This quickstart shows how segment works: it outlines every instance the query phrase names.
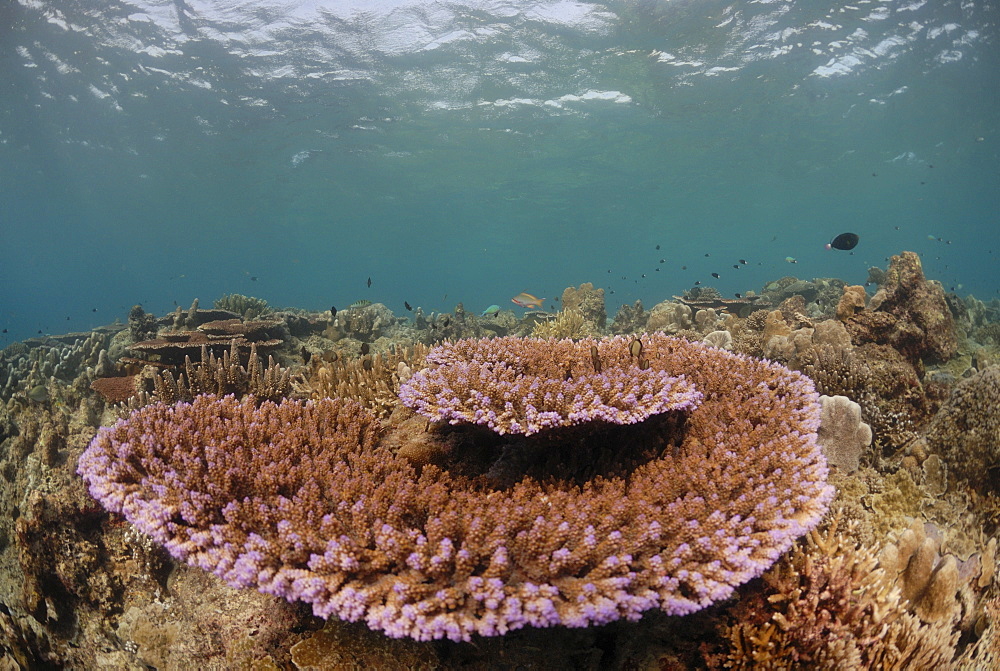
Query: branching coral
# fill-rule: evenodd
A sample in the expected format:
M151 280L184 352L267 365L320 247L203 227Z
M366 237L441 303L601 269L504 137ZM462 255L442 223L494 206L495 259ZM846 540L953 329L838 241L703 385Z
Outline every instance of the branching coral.
M424 366L424 359L429 349L426 345L418 343L411 347L398 347L385 354L365 355L358 359L347 360L338 357L335 361L325 361L315 356L306 371L294 381L297 392L311 398L343 398L357 401L381 418L387 417L398 404L398 393L400 384L408 380L412 373Z
M702 397L690 383L663 370L643 366L640 344L635 356L630 352L630 344L642 342L634 338L620 336L607 340L555 341L515 338L458 341L435 348L427 357L432 366L415 374L400 390L400 401L431 420L484 425L501 435L509 433L531 435L547 429L598 421L616 424L633 424L669 410L692 409Z
M894 575L881 567L875 550L857 546L852 539L836 533L835 525L826 535L812 533L807 547L799 546L765 575L765 590L742 600L732 612L733 623L725 631L731 646L724 667L730 669L762 669L773 670L799 668L836 670L845 669L950 669L959 635L950 622L922 623L918 617L908 612Z
M203 345L200 362L192 362L188 356L185 360L183 371L175 377L170 370L163 370L152 373L153 393L141 388L143 377L139 376L135 383L137 392L127 400L129 408L135 409L154 402L170 403L193 400L199 394L227 395L232 394L239 396L252 395L261 400L280 400L291 392L290 371L278 364L269 355L267 367L263 365L257 353L256 344L252 344L246 366L241 365L237 344L234 340L230 350L218 358Z
M239 315L246 320L253 320L271 311L271 310L266 300L239 294L226 294L214 301L214 307L216 308L230 311Z
M705 397L691 413L678 446L661 445L661 452L622 477L595 476L581 485L554 478L541 481L526 477L505 488L484 487L473 478L430 465L418 468L377 442L377 420L355 402L340 400L270 403L200 396L192 404L150 405L97 435L80 459L79 470L94 497L164 544L175 557L215 572L231 584L310 603L318 616L365 622L393 637L469 639L473 634L498 635L526 626L585 626L638 617L649 608L680 616L731 596L734 587L759 574L820 520L833 493L816 439L819 401L807 379L782 367L662 336L643 336L648 370L684 375ZM512 343L498 343L493 357L478 343L455 343L433 356L439 370L474 355L483 369L498 363ZM604 369L628 365L628 340L617 340L599 350ZM526 341L527 345L551 352L546 341ZM451 388L450 392L468 398L472 388Z
M597 335L598 332L579 310L568 308L559 312L554 319L536 323L532 332L532 336L538 338L580 338Z

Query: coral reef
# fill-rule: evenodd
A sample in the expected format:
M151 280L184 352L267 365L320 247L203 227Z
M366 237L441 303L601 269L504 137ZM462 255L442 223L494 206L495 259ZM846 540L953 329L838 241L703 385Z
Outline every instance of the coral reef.
M243 320L250 321L255 320L271 311L271 310L266 300L233 293L235 294L225 294L220 298L215 300L213 304L215 308L232 312L240 316Z
M815 443L819 404L807 381L777 365L749 360L698 345L648 336L649 369L688 373L707 399L688 421L681 445L635 468L626 479L597 477L580 486L524 479L508 488L482 491L468 478L428 465L419 470L374 442L378 424L354 402L333 400L275 405L199 396L192 404L148 406L98 435L78 462L94 496L161 542L177 557L212 570L231 583L310 603L317 614L364 622L395 637L467 639L471 634L496 635L525 626L582 626L638 616L652 607L674 614L690 613L728 596L736 585L758 574L819 520L833 491L825 483L826 466ZM461 344L432 356L440 367L464 352L490 348ZM627 343L615 341L621 359L629 357ZM613 366L613 348L603 355Z
M435 348L426 356L430 366L416 373L401 387L399 396L402 403L431 420L484 425L500 435L509 433L531 435L547 429L593 422L632 424L669 410L691 410L702 397L683 377L675 377L665 370L641 366L642 340L620 336L609 340L560 340L549 342L538 339L506 338L487 340L465 340Z
M836 316L839 321L846 321L851 317L859 312L864 310L866 306L867 295L863 286L856 285L854 286L844 286L842 296L838 302L836 308Z
M765 590L747 595L729 614L730 624L725 630L730 649L711 660L710 666L734 669L778 669L799 668L822 669L950 669L959 637L951 622L939 620L927 624L905 610L906 601L895 581L895 574L880 565L876 551L860 546L848 535L836 534L836 524L824 536L812 531L807 547L798 546L764 576Z
M386 418L398 405L398 395L400 384L407 381L413 373L423 367L429 347L419 343L411 347L397 347L384 354L364 355L356 360L337 357L331 361L325 361L318 357L313 358L303 373L298 374L293 382L297 393L308 398L342 398L356 401L380 418Z
M892 257L885 277L869 304L869 309L846 320L855 345L870 342L889 344L914 363L922 360L945 361L957 353L958 343L955 323L940 284L925 279L920 259L914 252L904 252L900 255Z
M561 299L563 310L577 310L590 325L599 332L605 328L607 320L604 289L600 288L595 289L592 283L582 283L578 288L570 287L564 289Z
M547 338L551 339L572 338L577 339L600 334L592 323L586 319L582 313L578 310L570 308L559 311L554 319L536 323L532 331L532 336L536 338Z
M872 432L870 427L861 420L861 406L844 396L830 396L822 395L820 398L822 406L820 427L818 433L818 441L829 464L835 466L847 474L858 470L860 458L872 443Z
M609 328L601 290L585 284L562 293L562 314L500 312L391 312L361 304L338 312L289 309L260 315L186 306L159 318L140 310L94 332L47 335L8 345L0 356L0 668L185 668L195 658L205 670L320 668L579 668L995 668L1000 657L1000 607L997 595L997 423L1000 299L961 298L922 278L906 253L889 272L871 269L869 280L884 289L875 305L861 306L862 293L839 280L784 278L734 300L700 285L647 311L629 304ZM621 343L641 342L641 356L596 357L603 371L620 366L682 377L705 397L695 409L662 412L630 425L595 421L502 435L474 422L432 422L401 404L397 392L425 363L428 345L465 338L556 333L554 322L578 309L595 333L622 332ZM183 500L165 524L202 545L184 561L93 499L76 470L98 427L142 408L107 433L159 434L193 411L156 402L184 399L236 408L247 428L244 443L174 441L136 441L137 451L216 449L211 458L150 476L138 458L106 464L134 474L126 489L139 501ZM800 406L799 425L774 426L773 414L789 407L783 369L707 347L730 344L736 353L773 359L810 377L821 394L846 396L858 404L875 442L853 467L863 441L856 441L830 475L837 518L850 521L793 543L790 526L805 530L821 515L818 483L805 495L793 467L825 441L826 419L803 433L817 398ZM337 433L293 398L338 406L347 415L372 419L349 400L365 406L382 423L374 438L322 444L326 461L295 436ZM206 339L164 363L124 355L135 342ZM174 495L210 463L232 475L204 496ZM582 344L572 370L550 366L545 385L596 373ZM946 338L932 329L947 308L959 349L947 362L933 362ZM249 362L250 343L232 351L233 334L247 341L280 340L262 359ZM219 569L225 556L242 558L224 574L253 589L239 589L188 561ZM426 643L412 638L499 632L505 635ZM349 474L350 486L331 485L324 463ZM755 566L739 578L722 557L732 555ZM739 383L764 371L780 372L759 385ZM212 401L204 392L237 394L235 399ZM673 617L677 603L699 612ZM606 622L606 626L529 626ZM260 396L283 403L277 414ZM217 496L234 506L205 503ZM264 508L239 508L244 499Z
M996 470L1000 464L1000 366L991 366L958 383L953 389L949 398L930 422L926 436L930 449L940 454L949 467L950 471L984 492L997 492Z

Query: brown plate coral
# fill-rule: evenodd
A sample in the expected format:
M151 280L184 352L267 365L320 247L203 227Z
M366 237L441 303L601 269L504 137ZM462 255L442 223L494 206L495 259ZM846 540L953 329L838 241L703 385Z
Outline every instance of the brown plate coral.
M214 572L231 584L310 603L316 615L363 622L396 638L468 640L472 635L499 635L524 626L585 626L638 617L651 608L680 616L731 596L735 587L760 574L820 520L834 491L826 482L827 466L815 440L820 417L817 395L807 378L778 365L655 334L643 336L640 360L630 337L565 345L582 378L596 345L602 374L635 379L635 387L611 385L590 419L580 414L568 429L554 424L540 434L608 422L603 413L629 395L646 398L644 370L666 375L689 400L669 412L684 412L683 435L620 478L596 475L581 485L567 479L526 477L505 488L490 488L465 475L431 465L417 466L392 452L380 438L379 422L358 404L338 399L275 403L202 396L189 403L147 406L98 434L81 458L78 469L96 498L168 548L175 557ZM436 412L433 406L464 408L473 391L454 370L481 367L474 380L484 395L512 381L501 373L510 353L551 346L551 341L501 339L445 345L428 356L440 384L408 386L411 399L423 398L422 413ZM566 382L565 360L554 357L531 374ZM691 385L703 399L694 410ZM463 410L449 419L466 422Z

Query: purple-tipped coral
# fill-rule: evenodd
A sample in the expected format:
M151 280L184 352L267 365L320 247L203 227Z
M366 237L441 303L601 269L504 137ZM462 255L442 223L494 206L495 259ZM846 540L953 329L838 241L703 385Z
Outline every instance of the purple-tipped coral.
M819 403L809 379L782 367L656 334L642 337L650 370L682 375L705 397L689 414L676 447L668 446L621 477L595 476L580 486L565 480L523 478L506 488L484 488L480 480L434 466L416 467L378 442L378 423L356 403L338 400L274 404L199 396L192 404L147 406L112 427L102 429L80 459L79 470L96 498L168 547L174 556L212 571L231 584L310 603L316 615L364 622L396 638L468 640L474 634L493 636L526 626L584 626L637 617L654 608L675 615L690 613L731 595L734 587L760 574L821 518L833 493L826 483L827 467L816 442ZM625 341L599 353L603 370L632 365ZM444 365L488 345L458 343L440 350L438 365ZM475 390L452 383L452 398L469 398Z
M546 429L596 422L616 424L634 424L670 410L690 410L701 400L701 394L681 376L673 376L670 371L640 367L641 359L630 352L629 347L636 339L620 336L607 340L544 340L509 337L489 340L465 340L438 346L427 357L432 366L416 373L400 390L399 397L404 404L432 420L485 425L496 433L532 435Z

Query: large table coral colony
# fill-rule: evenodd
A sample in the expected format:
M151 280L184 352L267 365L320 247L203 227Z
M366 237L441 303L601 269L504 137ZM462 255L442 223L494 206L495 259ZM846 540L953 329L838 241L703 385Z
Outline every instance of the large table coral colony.
M525 449L559 443L560 432L571 432L576 451L608 450L585 436L664 440L656 431L614 434L607 426L641 426L666 414L677 416L672 439L644 447L647 456L624 473L592 474L582 482L558 473L550 477L524 476L500 487L459 469L411 462L387 447L379 420L355 402L342 399L270 402L200 395L192 403L148 405L100 432L81 457L78 468L94 497L164 545L177 558L215 573L231 584L310 603L316 615L363 622L396 638L469 640L472 635L495 636L526 626L585 626L638 617L650 608L681 616L730 596L735 587L760 574L820 520L834 494L816 438L821 408L810 380L781 366L655 333L604 340L560 341L512 338L460 341L432 349L426 367L400 389L401 402L439 425L431 431L469 431L465 442L483 436Z

